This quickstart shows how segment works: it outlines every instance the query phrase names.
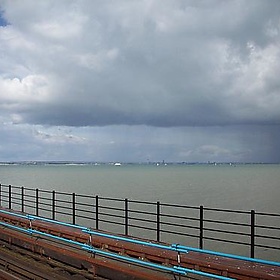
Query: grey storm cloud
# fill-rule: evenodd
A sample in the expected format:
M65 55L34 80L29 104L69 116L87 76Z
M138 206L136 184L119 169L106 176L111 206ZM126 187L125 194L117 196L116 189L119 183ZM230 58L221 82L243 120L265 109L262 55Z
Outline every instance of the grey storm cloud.
M8 137L25 136L37 126L45 132L31 133L27 142L33 144L42 152L47 144L51 152L54 148L53 143L66 145L64 159L73 145L81 152L83 145L88 148L96 145L91 155L103 157L97 151L104 142L103 151L118 149L118 155L125 149L130 149L132 159L141 157L133 150L142 151L141 160L151 158L154 152L157 159L163 157L179 160L189 159L200 160L211 158L219 160L280 161L279 141L280 113L280 0L232 1L213 0L209 1L177 0L158 1L154 0L83 1L55 0L40 1L28 0L18 1L0 0L0 120L5 126L0 127ZM62 137L55 127L71 127L76 129L70 136ZM99 133L99 140L92 140ZM152 132L151 128L157 131L157 136ZM85 128L92 129L91 133Z
M280 1L166 1L164 6L160 1L66 1L31 1L1 1L4 19L11 24L1 28L2 73L0 83L1 110L10 113L15 107L23 122L55 125L78 126L92 126L119 124L137 125L141 124L164 127L175 126L211 125L277 123L280 121L280 99L279 92L280 52L279 25Z

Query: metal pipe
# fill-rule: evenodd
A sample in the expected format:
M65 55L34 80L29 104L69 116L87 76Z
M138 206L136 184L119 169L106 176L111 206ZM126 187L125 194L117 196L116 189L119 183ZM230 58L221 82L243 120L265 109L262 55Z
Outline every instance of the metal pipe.
M89 245L80 242L65 238L57 236L47 233L32 229L26 229L3 222L0 222L0 226L1 225L17 230L30 234L35 234L43 236L68 243L70 244L79 246L80 248L89 252L116 259L132 263L165 271L182 275L186 275L188 273L196 274L199 275L212 278L224 280L231 280L234 278L230 278L217 275L194 270L178 266L169 267L162 265L144 261L137 259L120 255L115 253L112 253L97 249Z
M251 210L251 226L250 224L251 231L250 238L251 236L250 240L251 238L250 247L250 257L253 258L254 258L255 254L255 211L253 210Z
M22 185L21 190L21 211L24 212L24 188Z
M29 220L39 220L56 224L66 226L83 230L88 229L87 227L80 226L67 223L58 221L57 220L53 220L46 218L41 217L27 214L27 215L20 214L7 211L3 210L0 210L0 213L8 214L16 217L25 218Z
M157 231L156 229L157 235L157 240L159 243L160 239L160 203L158 200L157 205L157 211L156 215L157 219L156 224L157 222Z
M91 231L90 229L86 229L81 231L90 234L108 238L132 243L140 245L148 246L157 248L165 250L178 251L177 248L171 247L173 246L168 246L155 243L138 240L133 239L125 237L117 236L109 234L99 232ZM179 252L188 253L188 252L186 249Z
M57 236L47 233L32 229L24 229L4 222L0 222L0 224L9 228L21 231L25 233L32 234L36 234L57 240L65 242L71 244L79 246L81 249L101 255L125 261L132 263L135 263L144 266L150 267L169 272L176 273L182 275L186 275L186 272L181 269L173 268L148 262L133 258L119 255L119 254L112 253L100 250L93 247L87 244L82 243L80 242L65 238Z
M9 209L13 208L12 207L12 186L10 185L8 186L9 190Z
M128 226L129 228L128 221L128 200L126 197L125 202L125 210L124 208L125 215L124 220L125 218L125 235L128 235Z
M39 220L47 222L79 229L86 233L103 237L119 240L136 244L148 246L166 250L177 251L178 251L177 248L176 248L172 246L168 246L155 243L138 240L133 239L125 237L118 236L104 233L93 231L86 227L71 224L50 219L36 216L27 214L28 215L19 214L3 210L0 210L0 212L14 216L22 218L25 218L29 220ZM180 252L187 253L189 252L186 250L182 250L181 248Z
M252 262L264 264L276 266L280 266L280 263L278 262L271 261L260 259L254 258L250 258L236 255L224 253L208 250L204 250L190 247L184 246L177 244L172 244L171 246L178 249L178 251L182 250L184 251L186 250L191 251L208 254L218 256L234 259L235 259Z
M204 216L203 206L201 204L200 209L200 227L199 242L199 248L202 249L203 249L203 221L204 223L203 219L204 220L203 216Z
M215 279L228 280L235 279L233 278L225 277L223 276L215 275L208 273L200 271L192 270L194 269L188 269L183 267L177 266L175 266L173 267L179 270L185 271L187 273L191 273L206 277L215 278Z
M10 212L4 210L0 210L0 212L14 216L31 220L35 220L35 219L48 222L66 226L75 228L80 229L84 232L90 234L118 240L124 241L141 245L149 246L158 248L166 250L170 250L179 252L183 253L187 253L191 251L208 254L218 256L241 260L269 265L280 266L279 262L270 261L261 259L251 258L230 254L213 251L194 248L185 246L178 244L173 244L169 246L137 240L119 236L112 235L104 233L92 231L86 227L75 225L70 224L63 222L61 222L31 215L24 215Z
M156 269L163 270L169 272L175 273L183 275L186 275L186 272L184 270L178 269L174 267L169 267L153 263L147 262L137 259L120 255L113 253L108 252L97 249L96 249L92 247L85 246L84 249L90 252L101 255L113 258L119 259L123 261L128 261L126 262L134 263L139 265L148 266Z

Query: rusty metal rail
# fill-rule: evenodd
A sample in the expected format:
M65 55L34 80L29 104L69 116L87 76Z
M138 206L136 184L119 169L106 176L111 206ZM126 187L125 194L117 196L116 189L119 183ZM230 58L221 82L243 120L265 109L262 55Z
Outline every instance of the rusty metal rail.
M130 263L147 267L151 269L163 270L165 272L172 273L178 275L185 275L188 273L196 274L201 276L213 278L218 279L229 280L233 278L230 278L221 276L185 268L187 267L175 266L171 267L142 260L135 258L125 256L103 250L97 249L90 244L87 244L51 234L36 230L32 229L26 229L3 222L0 222L0 225L9 228L25 233L48 238L56 240L54 241L64 242L73 245L78 246L78 248L98 255L119 260Z
M55 279L60 280L64 280L77 279L78 276L80 280L91 280L95 279L104 280L107 278L96 277L94 278L92 274L86 271L79 270L65 264L59 263L49 258L37 255L28 251L13 247L8 244L1 242L0 261L0 272L1 274L0 279L9 280L29 279L44 280L51 280Z
M95 236L86 232L87 228L68 224L54 221L22 213L15 213L1 209L0 216L3 225L16 229L29 235L30 240L28 242L34 243L34 238L38 239L38 233L42 233L40 239L55 236L56 241L62 242L72 240L70 242L72 246L79 246L94 255L96 261L96 255L104 256L115 259L118 258L118 262L127 262L133 258L133 263L141 266L149 263L151 268L158 270L163 267L167 267L165 272L169 272L176 276L183 275L187 273L193 274L197 272L197 276L225 279L233 278L238 279L279 279L280 275L280 270L276 263L271 265L259 263L246 262L239 260L232 260L227 258L208 255L201 252L191 252L187 253L187 249L182 252L177 251L172 245L154 243L156 246L148 246L152 243L144 240L136 240L121 236L113 236L116 238L108 238L109 234L100 232ZM154 274L152 277L146 275L145 278L138 279L156 279ZM17 238L23 234L17 233ZM26 240L20 241L26 245ZM164 279L162 274L159 279Z

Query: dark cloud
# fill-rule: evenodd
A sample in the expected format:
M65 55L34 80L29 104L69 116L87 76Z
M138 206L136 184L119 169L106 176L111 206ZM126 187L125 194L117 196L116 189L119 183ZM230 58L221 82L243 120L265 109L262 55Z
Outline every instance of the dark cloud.
M204 143L192 148L190 142L187 154L193 159L201 159L203 153L219 158L245 158L237 147L236 155L223 144L208 143L205 139L216 132L216 127L222 127L228 135L235 131L235 142L247 150L246 141L240 141L242 127L256 127L268 146L260 152L260 158L277 159L268 147L278 145L270 139L279 139L276 131L280 122L280 84L278 76L280 69L280 4L279 0L235 1L165 1L121 1L115 2L93 1L27 1L18 1L16 6L10 1L0 1L2 13L0 19L8 21L10 25L0 27L0 108L2 118L5 122L39 126L61 126L76 127L77 131L84 127L103 127L116 133L112 126L130 125L134 135L137 130L134 126L160 128L161 132L168 128L179 136L179 130L188 131L197 127L204 131ZM165 137L171 141L163 147L170 158L179 159L182 148L176 149L170 137ZM154 144L141 146L143 150L155 149ZM247 157L255 161L259 158L248 152ZM260 142L252 139L256 149ZM251 139L249 134L245 139Z

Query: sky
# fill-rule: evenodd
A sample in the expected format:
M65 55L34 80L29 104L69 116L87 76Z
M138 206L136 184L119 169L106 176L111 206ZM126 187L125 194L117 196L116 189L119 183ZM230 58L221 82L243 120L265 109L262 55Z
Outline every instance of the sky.
M274 0L107 0L12 0L0 0L0 161L67 161L148 162L253 162L280 163L280 0Z

